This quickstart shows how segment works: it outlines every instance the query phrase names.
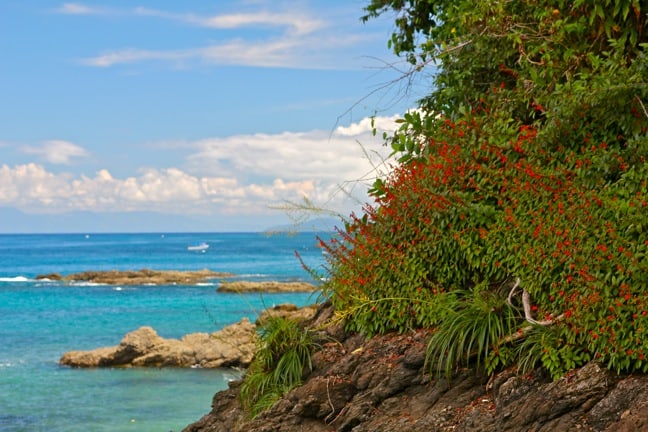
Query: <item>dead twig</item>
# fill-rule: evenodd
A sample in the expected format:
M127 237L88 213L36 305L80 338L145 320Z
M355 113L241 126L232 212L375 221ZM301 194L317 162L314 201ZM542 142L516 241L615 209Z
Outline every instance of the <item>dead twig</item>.
M646 108L641 99L637 96L635 96L635 99L638 101L642 108L644 114L648 119L648 112Z
M531 324L546 326L553 324L556 320L562 319L563 315L558 316L560 317L553 318L546 320L539 321L533 318L532 311L531 301L529 293L522 287L522 301L525 318L525 320ZM512 299L515 292L518 288L520 284L520 280L521 279L517 278L515 283L509 293L507 297L508 304L512 306Z

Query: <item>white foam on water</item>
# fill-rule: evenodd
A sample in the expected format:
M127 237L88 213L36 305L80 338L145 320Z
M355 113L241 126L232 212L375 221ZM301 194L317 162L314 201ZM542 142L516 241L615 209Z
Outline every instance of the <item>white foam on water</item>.
M27 278L23 276L17 276L13 277L0 277L0 282L29 282L34 280Z
M102 283L91 282L85 281L74 281L70 284L76 286L104 286L108 284Z

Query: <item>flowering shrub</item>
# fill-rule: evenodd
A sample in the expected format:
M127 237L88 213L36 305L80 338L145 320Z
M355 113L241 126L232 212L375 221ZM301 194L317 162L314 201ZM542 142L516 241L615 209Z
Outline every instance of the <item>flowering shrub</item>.
M377 180L372 191L375 202L365 207L362 215L353 215L339 238L323 245L328 251L331 276L324 288L350 329L372 334L424 326L439 326L443 342L474 340L478 353L466 349L462 356L484 359L487 370L522 361L531 366L540 361L555 377L590 360L600 360L615 370L648 370L648 235L648 137L648 113L644 104L647 94L648 63L643 53L645 18L637 1L577 2L545 1L536 6L520 2L411 2L391 43L412 62L442 59L442 70L436 78L437 90L421 102L421 111L407 113L394 137L387 138L400 162L386 178ZM484 320L483 313L504 314L501 329L510 328L510 308L467 308L487 292L512 306L516 331L509 335L495 333L482 340L465 334L480 326L461 323L460 319ZM454 51L438 54L439 40L414 46L411 33L418 31L429 37L443 37L454 42ZM368 10L373 13L402 6L401 2L374 0ZM441 17L425 31L414 26L425 15ZM428 351L440 357L453 350L450 345L434 346ZM504 40L513 47L490 52Z
M630 169L630 161L638 154L648 155L648 141L643 138L623 143L592 143L577 150L547 153L534 128L522 124L508 141L496 145L476 138L475 131L483 128L475 117L457 122L439 120L439 136L431 138L416 158L395 168L390 177L380 184L380 193L374 206L366 206L363 217L353 217L341 240L325 245L331 258L332 278L327 287L338 310L349 315L348 328L370 334L440 324L457 305L454 296L441 294L483 285L509 288L517 277L533 300L532 310L538 319L553 320L559 335L556 346L546 348L559 353L551 369L560 372L591 359L599 359L618 369L648 369L646 342L648 335L648 238L647 234L648 192L645 157L641 155ZM524 316L520 311L518 327L524 327ZM601 180L603 187L590 187Z

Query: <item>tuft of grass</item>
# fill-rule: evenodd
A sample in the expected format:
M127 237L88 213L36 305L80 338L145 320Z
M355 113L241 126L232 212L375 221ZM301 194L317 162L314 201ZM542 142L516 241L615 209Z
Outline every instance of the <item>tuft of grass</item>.
M548 326L532 325L526 333L524 338L519 342L515 348L517 355L517 359L518 373L523 374L529 373L538 366L544 366L543 361L549 348L557 346L558 342L558 337L554 328Z
M500 351L500 342L515 331L519 322L516 312L513 307L508 304L505 297L499 293L478 287L468 290L456 291L457 305L452 309L447 311L446 317L440 322L436 331L432 336L428 344L426 356L426 364L430 371L440 376L443 372L449 379L454 369L463 364L467 366L470 361L474 359L477 370L485 369L489 372L499 366L504 366L510 361L507 348Z
M312 370L311 352L315 344L311 332L299 325L296 321L281 317L271 317L261 326L257 352L245 376L241 387L240 398L242 406L249 414L253 418L262 412L268 409L287 392L301 384L304 372Z

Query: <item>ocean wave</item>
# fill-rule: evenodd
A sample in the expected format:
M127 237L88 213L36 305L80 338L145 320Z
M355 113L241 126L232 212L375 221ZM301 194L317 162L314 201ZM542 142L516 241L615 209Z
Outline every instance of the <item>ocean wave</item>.
M5 361L0 361L0 369L3 368L8 368L15 367L17 364L15 362ZM22 361L19 361L19 363L22 363Z
M31 282L35 280L22 276L16 276L14 277L0 277L0 282Z
M200 282L202 283L198 283L194 284L197 286L215 286L219 285L218 283L208 282Z

